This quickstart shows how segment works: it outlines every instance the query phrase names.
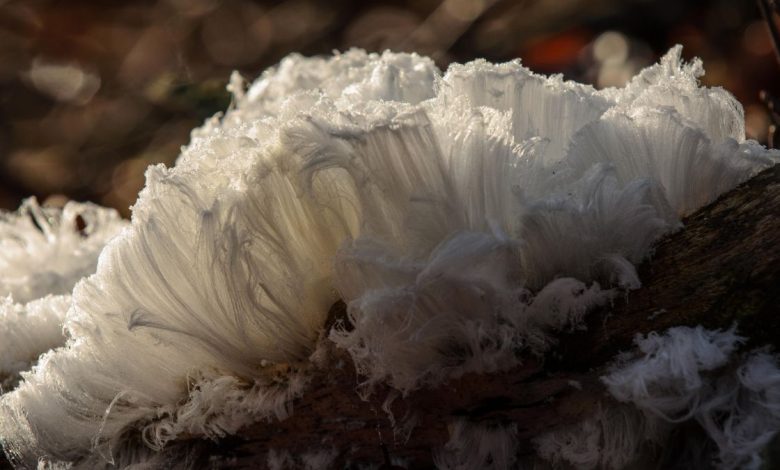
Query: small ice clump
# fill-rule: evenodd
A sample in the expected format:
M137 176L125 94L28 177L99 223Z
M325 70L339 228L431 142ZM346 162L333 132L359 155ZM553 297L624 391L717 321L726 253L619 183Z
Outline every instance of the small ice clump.
M644 468L643 464L654 462L661 468L714 468L727 470L763 468L762 452L780 430L780 370L778 358L760 350L745 355L734 353L744 340L732 331L707 330L700 327L672 327L661 335L654 333L636 338L637 350L619 359L602 379L610 395L620 403L600 409L594 416L580 423L544 434L535 440L539 456L556 466L566 463L578 469L607 469Z
M99 207L90 203L67 202L62 209L41 207L34 197L24 201L17 212L0 212L0 296L11 296L15 302L24 303L50 295L69 295L76 283L83 278L95 272L99 255L108 241L127 225L115 210Z

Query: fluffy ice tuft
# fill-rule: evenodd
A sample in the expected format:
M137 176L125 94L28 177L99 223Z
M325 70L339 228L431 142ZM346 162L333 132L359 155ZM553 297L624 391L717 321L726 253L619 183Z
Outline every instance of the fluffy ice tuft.
M403 392L471 370L490 371L512 366L520 349L542 354L554 345L555 331L577 327L589 310L640 284L634 265L647 256L655 239L680 227L680 218L777 161L780 154L744 139L742 107L724 90L698 87L701 63L684 64L677 47L624 88L604 90L534 74L516 61L500 65L480 61L452 66L443 76L429 59L412 54L368 54L357 49L325 59L290 56L247 89L237 75L231 82L236 106L197 129L174 167L150 166L129 226L102 251L97 273L76 286L64 328L72 338L67 347L47 353L19 387L0 401L0 438L13 461L33 466L40 456L50 461L75 461L94 451L108 456L120 438L166 415L172 430L218 434L241 425L239 391L266 375L266 364L307 361L334 301L345 300L353 327L335 331L330 338L347 350L370 384L385 380ZM222 415L198 427L184 418L226 396L231 397ZM154 432L153 445L164 444L167 434Z
M780 360L762 350L744 354L734 353L744 339L732 331L707 330L699 326L670 328L662 334L653 333L635 338L636 350L619 358L602 380L613 398L622 404L607 404L592 417L580 423L550 432L535 439L539 456L556 466L566 463L582 469L603 468L607 469L642 468L642 463L655 462L659 468L715 468L726 470L762 468L762 452L780 429ZM675 448L684 450L676 453L670 451Z
M62 209L41 207L34 197L23 202L18 211L12 213L0 212L0 296L12 296L15 302L24 303L50 295L68 295L79 280L95 272L98 256L107 242L127 225L115 210L98 207L90 203L68 202Z

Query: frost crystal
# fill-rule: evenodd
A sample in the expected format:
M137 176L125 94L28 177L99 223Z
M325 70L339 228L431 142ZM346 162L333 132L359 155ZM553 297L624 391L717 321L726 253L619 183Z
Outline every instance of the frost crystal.
M227 417L200 426L187 410L203 410L227 395L226 416L240 417L238 389L264 374L266 363L306 361L334 300L345 299L354 328L335 331L331 339L348 350L369 384L385 380L403 392L471 370L488 371L513 366L518 349L541 353L553 346L555 331L576 327L593 306L606 303L619 291L641 285L633 266L645 257L658 236L680 227L680 218L777 161L778 154L744 139L742 107L725 90L700 88L701 62L682 63L678 46L624 88L602 90L532 73L516 62L495 65L482 61L452 66L443 76L429 59L411 54L370 54L355 50L329 58L288 57L247 89L237 75L231 82L236 105L195 131L174 168L152 166L133 212L132 225L104 249L96 274L77 285L65 327L73 339L66 347L47 354L19 388L1 399L0 437L11 457L32 467L40 456L50 461L74 461L92 452L110 458L121 437L135 429L200 430L207 435L237 428ZM153 425L162 416L171 417L168 428ZM161 445L168 435L159 434L150 444Z

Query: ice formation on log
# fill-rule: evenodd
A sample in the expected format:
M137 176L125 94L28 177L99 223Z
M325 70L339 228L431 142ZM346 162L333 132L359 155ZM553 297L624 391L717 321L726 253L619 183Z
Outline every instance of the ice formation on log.
M266 380L273 363L306 362L335 299L346 300L353 329L337 330L330 338L349 351L367 383L386 382L404 392L469 371L489 372L516 364L518 351L544 352L553 346L555 331L577 327L589 310L640 284L634 265L647 256L655 239L680 227L680 218L777 161L779 155L745 139L742 108L725 90L700 88L701 62L683 63L679 46L623 88L602 90L530 72L518 62L453 64L443 76L430 60L413 54L368 54L357 49L329 58L288 57L247 89L237 76L231 82L235 105L193 132L175 167L151 166L130 225L102 251L96 274L77 284L66 320L68 346L48 353L15 391L3 397L0 414L0 438L12 460L33 467L38 460L70 462L92 453L111 461L124 435L142 431L148 445L160 446L180 432L213 436L237 427L223 416L185 410L209 410L226 396L233 397L225 410L238 416L234 404L269 411L261 392L254 401L236 397Z

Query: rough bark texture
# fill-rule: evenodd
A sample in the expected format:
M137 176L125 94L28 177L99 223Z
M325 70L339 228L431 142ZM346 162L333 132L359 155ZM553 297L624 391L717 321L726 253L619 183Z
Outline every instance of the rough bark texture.
M726 328L738 321L740 332L751 339L747 347L768 344L780 348L780 316L776 315L780 291L780 166L765 171L685 220L685 229L660 240L651 259L639 268L643 286L615 305L590 315L587 330L561 336L554 357L528 358L516 369L491 375L470 374L431 389L420 390L403 398L389 388L377 387L366 401L356 391L360 380L348 355L331 345L328 366L314 371L306 393L293 404L294 414L286 420L260 423L245 429L240 435L215 443L200 443L203 456L221 456L210 463L229 468L263 468L269 448L297 455L317 450L337 449L336 468L369 463L390 466L390 457L401 457L413 468L429 468L432 464L432 451L448 441L448 424L456 418L485 422L518 422L518 436L524 450L531 453L530 438L546 430L587 417L605 396L599 377L607 363L618 351L629 348L635 335L679 325L702 325L712 328ZM331 315L344 316L344 304L336 304ZM416 424L409 435L401 431L411 418Z

